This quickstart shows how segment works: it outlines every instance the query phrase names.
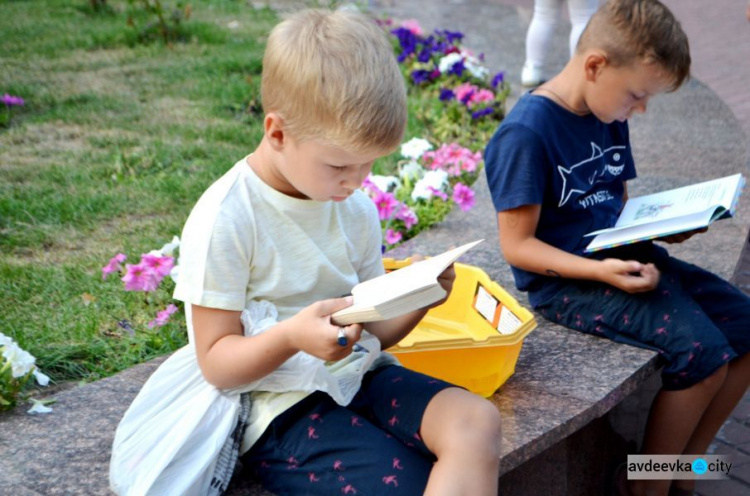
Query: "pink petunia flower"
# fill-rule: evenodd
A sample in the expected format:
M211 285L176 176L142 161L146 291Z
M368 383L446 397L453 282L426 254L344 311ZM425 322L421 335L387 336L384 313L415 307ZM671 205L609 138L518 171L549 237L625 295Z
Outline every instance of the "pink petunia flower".
M169 304L166 309L162 310L157 313L157 317L148 323L148 327L151 328L164 326L169 321L171 316L178 311L178 307L173 304Z
M396 208L399 204L398 200L391 193L383 192L379 190L373 194L372 200L375 204L377 208L380 221L381 220L386 220L392 218Z
M406 29L410 31L413 35L419 36L423 35L423 30L420 25L418 21L414 19L408 19L401 22L401 27Z
M157 288L161 279L157 273L151 268L141 263L136 265L126 264L126 274L121 279L125 284L125 291L152 291Z
M398 243L402 238L402 233L389 228L390 229L386 229L385 240L387 244L392 245Z
M126 255L122 253L118 253L118 254L111 258L106 266L102 267L102 280L106 279L108 275L115 272L119 272L122 268L121 263L126 260Z
M452 198L455 203L464 211L468 211L474 206L475 202L475 194L471 188L467 186L462 183L458 183L454 186Z
M160 276L159 280L170 273L174 265L174 258L170 256L160 256L150 253L146 254L143 254L141 258L141 264L152 269L156 273Z
M409 207L405 204L402 203L400 208L396 214L396 218L403 221L407 230L411 228L418 223L418 218L414 211Z

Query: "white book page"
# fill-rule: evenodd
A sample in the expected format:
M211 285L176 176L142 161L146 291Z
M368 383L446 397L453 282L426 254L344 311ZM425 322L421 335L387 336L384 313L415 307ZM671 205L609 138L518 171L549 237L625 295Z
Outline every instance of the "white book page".
M732 176L708 181L663 192L632 198L628 200L614 227L589 233L588 236L656 222L694 214L699 215L705 225L709 224L718 206L724 211L731 209L742 181L741 173Z

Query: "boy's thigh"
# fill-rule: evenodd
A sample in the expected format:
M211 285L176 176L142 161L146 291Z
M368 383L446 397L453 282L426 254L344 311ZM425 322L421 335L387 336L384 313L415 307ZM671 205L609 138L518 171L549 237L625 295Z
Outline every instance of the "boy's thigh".
M664 389L683 389L700 382L737 355L723 332L693 299L679 280L662 277L658 287L651 292L630 294L602 283L574 281L566 285L554 298L537 308L544 317L567 327L623 343L657 351L667 363L662 371Z
M665 273L672 283L678 281L695 303L698 308L693 308L694 312L703 312L722 332L729 343L738 355L743 355L750 351L750 297L734 285L717 275L698 266L670 257L665 268Z
M385 367L365 376L361 390L348 407L339 406L327 395L318 391L274 420L264 435L243 458L243 463L250 466L266 487L278 494L318 494L325 495L340 492L344 494L420 494L424 491L434 460L418 436L419 426L424 409L434 394L452 385L422 375L414 376L412 372L400 367Z

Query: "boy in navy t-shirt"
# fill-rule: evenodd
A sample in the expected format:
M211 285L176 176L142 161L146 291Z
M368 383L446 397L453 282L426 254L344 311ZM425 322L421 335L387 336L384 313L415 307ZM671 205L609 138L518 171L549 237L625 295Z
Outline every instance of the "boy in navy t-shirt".
M559 75L522 97L498 129L485 150L486 172L498 218L500 244L520 289L528 292L530 302L545 318L577 330L658 351L664 359L662 387L652 405L641 452L645 454L704 454L716 433L746 391L750 380L750 299L718 276L672 257L661 247L648 241L584 256L585 233L613 226L627 197L627 181L636 176L626 121L634 112L645 113L650 96L677 89L689 75L690 59L687 38L671 12L657 0L609 0L594 14L579 42L576 53ZM619 494L692 494L694 480L627 481L623 472L615 479ZM682 242L694 232L663 238L668 242Z

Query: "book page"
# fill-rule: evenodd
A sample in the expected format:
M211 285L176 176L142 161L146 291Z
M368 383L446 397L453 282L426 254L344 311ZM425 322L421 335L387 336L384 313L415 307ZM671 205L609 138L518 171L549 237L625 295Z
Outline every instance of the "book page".
M722 207L728 210L732 205L738 185L738 175L726 178L713 180L668 191L635 198L628 201L615 226L620 227L645 223L713 209L717 207Z
M435 295L445 294L441 287L434 292L428 291L438 285L437 278L447 267L467 251L475 246L483 240L478 240L447 251L441 254L390 272L375 278L356 285L352 290L354 301L352 305L333 314L334 321L342 322L345 315L370 313L376 307L384 306L393 307L402 314L436 301ZM385 308L381 310L390 315L394 312L394 308Z
M698 213L706 217L707 222L711 220L716 209L720 208L722 212L733 208L744 181L740 173L732 176L708 181L666 191L628 199L614 227L588 233L587 236L608 232L630 227Z

